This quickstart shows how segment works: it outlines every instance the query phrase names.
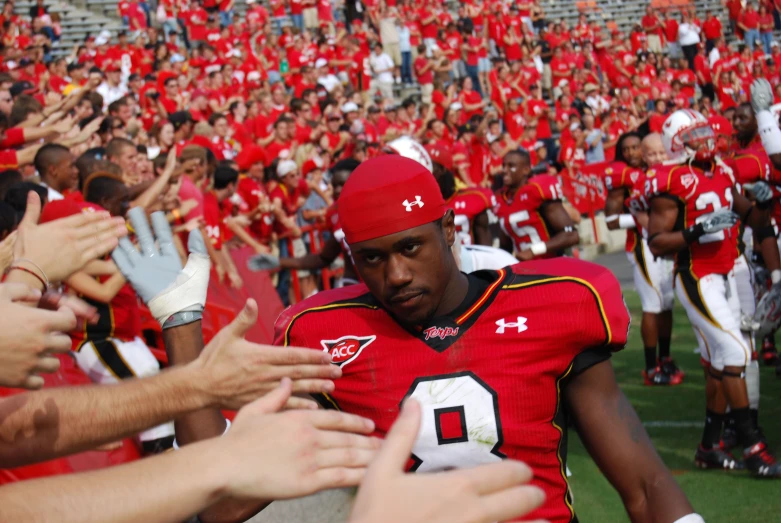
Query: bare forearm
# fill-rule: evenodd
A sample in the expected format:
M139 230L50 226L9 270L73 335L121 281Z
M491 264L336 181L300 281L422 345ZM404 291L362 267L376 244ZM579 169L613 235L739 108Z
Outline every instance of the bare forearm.
M579 243L579 235L577 231L574 230L570 231L563 231L556 234L546 242L546 247L549 252L561 251L568 248L575 246Z
M194 444L198 446L199 441L221 436L225 432L226 423L224 417L218 408L205 408L177 418L175 424L176 438L179 446ZM204 347L201 325L200 321L181 326L163 330L163 337L171 365L180 365L189 363L197 359ZM245 502L230 499L226 499L200 514L200 519L205 522L233 523L246 520L264 508L267 503L250 501Z
M86 386L50 389L16 395L0 401L0 467L13 467L46 460L82 451L129 436L209 404L205 394L196 388L192 368L166 370L156 377L128 380L116 385Z
M0 520L7 521L78 523L128 523L138 521L175 522L184 520L218 500L224 490L223 474L213 463L219 459L214 453L215 443L207 442L176 452L172 452L128 464L86 473L56 476L11 484L0 488Z

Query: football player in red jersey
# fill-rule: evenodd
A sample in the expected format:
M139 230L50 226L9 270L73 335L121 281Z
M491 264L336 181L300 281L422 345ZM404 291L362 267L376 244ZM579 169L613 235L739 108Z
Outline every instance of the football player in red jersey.
M771 181L771 161L762 146L758 133L757 121L750 104L745 103L736 107L733 120L734 138L730 148L729 156L723 160L731 168L739 186L762 180ZM761 251L745 252L754 232L747 227L740 243L740 254L736 262L736 276L743 315L753 316L755 309L755 299L753 291L753 284L748 260L752 259L757 263L764 266L764 260ZM767 365L775 365L778 357L772 334L763 339L762 358ZM775 284L781 281L781 270L771 272L771 282ZM779 205L773 205L774 218L778 213Z
M628 132L620 136L617 142L615 159L605 171L604 181L608 194L605 206L606 225L609 230L625 229L627 235L625 249L629 260L632 265L635 287L640 297L642 307L641 334L644 346L645 366L642 374L646 385L679 385L684 376L670 357L673 297L671 268L666 261L652 255L633 215L625 202L634 188L645 179L640 135L635 132ZM659 348L659 358L657 358L657 344Z
M695 456L696 463L703 468L733 469L741 465L720 444L723 423L727 407L731 409L739 442L744 448L744 466L758 476L781 477L781 466L768 450L763 437L751 415L745 376L746 367L751 360L751 351L741 331L740 308L733 269L737 250L737 219L758 231L767 231L772 193L768 184L760 181L751 186L756 206L736 190L729 172L712 164L715 148L713 131L700 113L685 109L674 112L665 123L663 137L668 156L678 164L657 169L655 176L646 179L646 193L650 206L648 240L651 251L655 256L676 255L676 291L700 341L702 357L709 363L706 385L706 421L702 439Z
M490 246L493 240L489 229L490 215L495 204L494 196L490 190L476 187L457 189L455 177L453 173L453 163L452 156L448 150L437 144L424 146L432 161L432 172L438 183L443 197L448 207L454 210L456 227L458 238L464 246L474 244Z
M426 471L472 466L508 458L527 462L535 472L534 484L546 490L547 502L530 516L558 523L576 520L565 474L566 418L572 416L587 447L621 495L632 520L701 521L656 454L631 406L617 387L609 357L625 343L630 319L615 277L607 270L589 263L567 259L532 262L497 271L481 271L467 275L460 272L450 250L456 239L454 219L429 171L407 158L380 156L362 164L346 183L339 201L340 220L358 272L365 284L323 292L285 311L276 324L276 343L328 351L344 373L333 392L319 399L323 405L373 418L379 435L386 434L405 397L413 397L422 405L423 419L410 464L411 470ZM572 321L553 323L563 310L578 310Z
M260 254L252 257L248 262L250 270L267 270L279 268L290 270L307 270L311 271L320 270L331 265L342 252L348 254L344 258L344 275L334 284L337 288L358 283L358 278L354 270L349 252L349 248L345 242L338 216L337 203L343 187L353 170L360 165L356 160L346 159L335 164L331 170L331 182L333 189L334 204L327 210L326 222L330 229L331 235L325 242L320 252L297 258L284 257L280 258L270 254Z
M562 204L563 193L557 178L547 175L537 175L531 178L531 164L528 152L519 149L506 154L503 160L504 186L496 195L497 205L494 211L498 219L503 233L500 237L502 247L509 252L513 252L519 260L526 261L538 258L550 258L562 255L565 249L575 246L579 243L579 236L569 215Z

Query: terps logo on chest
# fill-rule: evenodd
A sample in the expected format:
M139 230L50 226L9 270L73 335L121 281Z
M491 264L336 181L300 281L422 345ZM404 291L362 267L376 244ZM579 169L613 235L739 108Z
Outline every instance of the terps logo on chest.
M448 337L453 336L457 336L459 331L459 327L451 328L453 327L447 327L443 328L434 326L423 330L423 332L425 335L425 340L428 340L432 338L438 338L443 340Z
M332 363L341 367L356 359L363 349L377 339L375 335L361 337L357 336L347 335L334 340L320 340L324 351L331 355Z

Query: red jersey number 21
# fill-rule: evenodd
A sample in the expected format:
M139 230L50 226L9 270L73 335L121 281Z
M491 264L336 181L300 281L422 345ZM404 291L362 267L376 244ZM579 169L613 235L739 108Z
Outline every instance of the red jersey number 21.
M428 472L454 468L468 467L498 461L505 457L499 450L503 442L497 394L473 373L467 371L459 373L417 378L410 387L407 397L415 398L422 406L421 427L413 449L414 471Z

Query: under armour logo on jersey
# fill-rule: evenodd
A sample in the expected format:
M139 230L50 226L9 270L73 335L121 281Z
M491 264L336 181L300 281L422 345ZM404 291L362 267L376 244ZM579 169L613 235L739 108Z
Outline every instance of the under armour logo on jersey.
M410 202L406 198L403 204L405 207L407 212L411 212L412 211L412 207L416 205L421 208L424 206L424 202L422 201L421 196L415 196L415 200L416 201Z
M455 201L457 202L454 202L454 207L456 210L459 209L465 209L466 207L466 202L459 201Z
M525 331L529 328L526 325L527 318L518 316L516 322L507 322L504 318L496 321L497 328L496 333L499 334L504 334L506 329L513 329L517 328L517 332L520 333Z

